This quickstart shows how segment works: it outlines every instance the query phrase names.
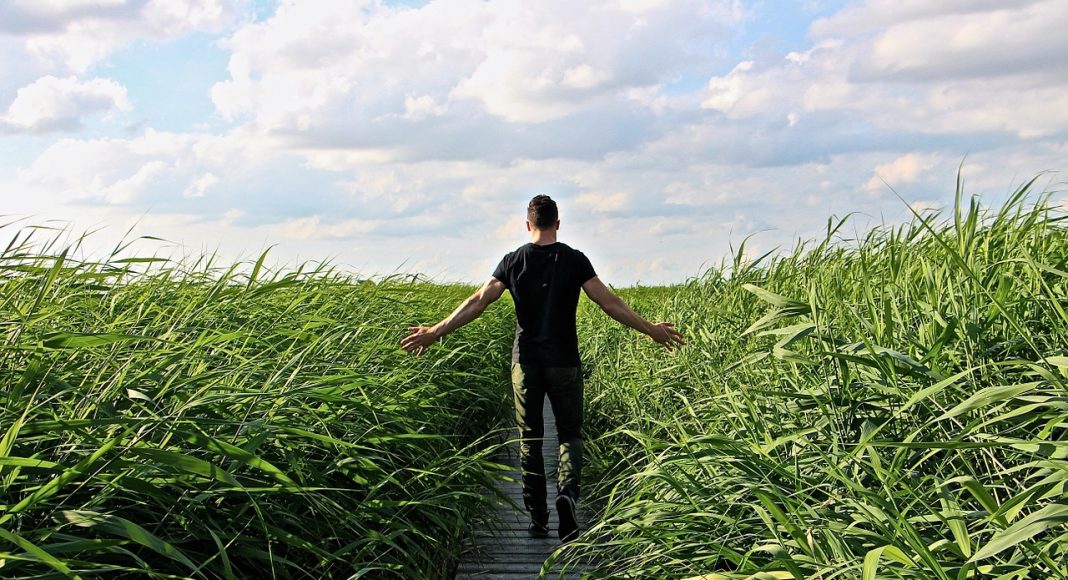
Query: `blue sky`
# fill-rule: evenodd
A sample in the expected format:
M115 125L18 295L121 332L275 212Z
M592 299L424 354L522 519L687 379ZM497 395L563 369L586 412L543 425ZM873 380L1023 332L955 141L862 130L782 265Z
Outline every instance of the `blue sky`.
M586 2L495 0L352 0L288 2L257 0L75 0L59 3L12 0L0 24L0 213L28 224L58 219L77 231L93 227L102 249L128 229L170 240L139 250L184 255L217 247L228 259L255 256L268 245L280 265L325 257L364 275L417 270L442 280L482 281L504 253L526 241L522 210L530 196L547 192L561 203L562 240L587 252L605 281L618 285L680 281L719 261L746 236L755 255L819 234L831 214L856 213L855 229L907 219L910 210L946 207L962 160L967 189L992 204L1033 175L1063 204L1062 170L1068 157L1068 9L1061 1L881 0L780 2L733 0L601 0Z

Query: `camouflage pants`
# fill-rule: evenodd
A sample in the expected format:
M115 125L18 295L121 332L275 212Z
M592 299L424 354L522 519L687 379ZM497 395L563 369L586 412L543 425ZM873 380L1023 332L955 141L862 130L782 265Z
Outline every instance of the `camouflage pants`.
M557 492L569 495L578 501L583 448L582 426L583 414L583 380L581 367L547 367L512 363L512 380L517 424L520 432L520 465L523 472L523 495L526 508L531 511L546 511L546 480L542 450L544 434L543 407L544 396L548 396L555 419L558 434L559 456L557 475Z

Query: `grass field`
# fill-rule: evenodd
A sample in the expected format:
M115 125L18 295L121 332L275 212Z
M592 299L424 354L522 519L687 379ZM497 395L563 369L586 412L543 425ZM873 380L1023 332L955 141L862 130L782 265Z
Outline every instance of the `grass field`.
M992 212L962 199L948 215L925 214L902 226L880 228L851 243L833 243L846 229L841 222L829 222L827 239L799 247L789 256L733 263L679 287L630 289L625 297L650 318L679 321L690 344L675 356L665 356L587 309L581 339L594 366L589 392L593 499L605 506L603 518L564 559L596 551L608 574L633 577L673 577L764 574L778 578L865 578L1068 577L1068 241L1064 212L1029 194L1029 184Z
M14 242L0 260L0 329L4 336L0 373L4 401L0 420L0 577L32 577L50 572L75 575L142 571L155 577L247 577L444 576L459 543L462 522L476 515L491 498L478 491L499 475L480 444L504 412L501 383L507 380L506 348L485 348L485 343L505 345L513 325L501 308L445 342L433 357L410 358L397 347L401 329L449 310L469 289L399 281L364 282L320 268L268 277L258 265L217 267L206 258L186 265L133 259L88 263L75 261L58 248L30 241Z
M1064 215L1024 187L999 209L985 210L965 199L946 215L925 214L902 226L877 228L858 240L842 240L849 222L829 221L826 239L802 244L791 253L728 263L682 285L624 289L622 295L648 318L677 322L689 345L671 354L611 321L586 299L580 305L580 343L588 370L586 499L601 515L577 542L556 554L563 563L596 554L604 576L665 577L871 578L1068 577L1068 247ZM261 262L221 266L208 257L178 262L116 257L90 262L48 231L22 229L0 258L0 390L0 577L137 573L152 577L443 577L461 541L462 522L477 518L492 499L484 491L504 474L489 458L492 431L509 421L508 357L514 320L506 299L422 357L407 356L397 347L407 325L436 322L472 289L400 279L365 281L317 265L286 273L268 273Z

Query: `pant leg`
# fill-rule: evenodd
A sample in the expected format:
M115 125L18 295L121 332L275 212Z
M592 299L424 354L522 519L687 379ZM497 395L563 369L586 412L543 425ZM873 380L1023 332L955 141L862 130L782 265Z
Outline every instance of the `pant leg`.
M545 512L547 508L546 497L546 481L542 448L544 428L542 407L545 393L540 368L512 362L512 381L517 425L520 433L519 458L522 472L524 505L528 511Z
M582 432L583 414L583 395L584 387L581 366L577 367L556 367L546 368L546 389L555 417L558 435L559 451L557 492L567 494L577 501L579 497L581 472L583 461L583 436Z

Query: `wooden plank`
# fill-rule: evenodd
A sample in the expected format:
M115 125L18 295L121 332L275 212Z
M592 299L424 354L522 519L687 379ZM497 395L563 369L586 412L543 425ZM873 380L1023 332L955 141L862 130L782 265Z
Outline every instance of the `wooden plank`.
M471 533L455 577L494 580L525 579L536 578L545 560L561 545L557 536L558 518L552 502L557 462L557 434L550 404L547 397L542 408L545 425L544 454L550 513L550 538L531 538L527 531L528 515L523 511L522 488L519 473L517 443L510 444L496 460L514 467L516 481L503 483L501 490L515 506L499 499L495 522L485 524ZM571 568L562 577L557 566L546 577L579 578L583 568ZM579 517L580 529L585 523L585 514L580 510Z
M486 580L530 580L533 576L528 573L497 573L484 572L467 575L459 576L456 578ZM580 575L569 573L561 577L566 580L579 579ZM547 578L560 578L561 576L554 574L550 574Z

